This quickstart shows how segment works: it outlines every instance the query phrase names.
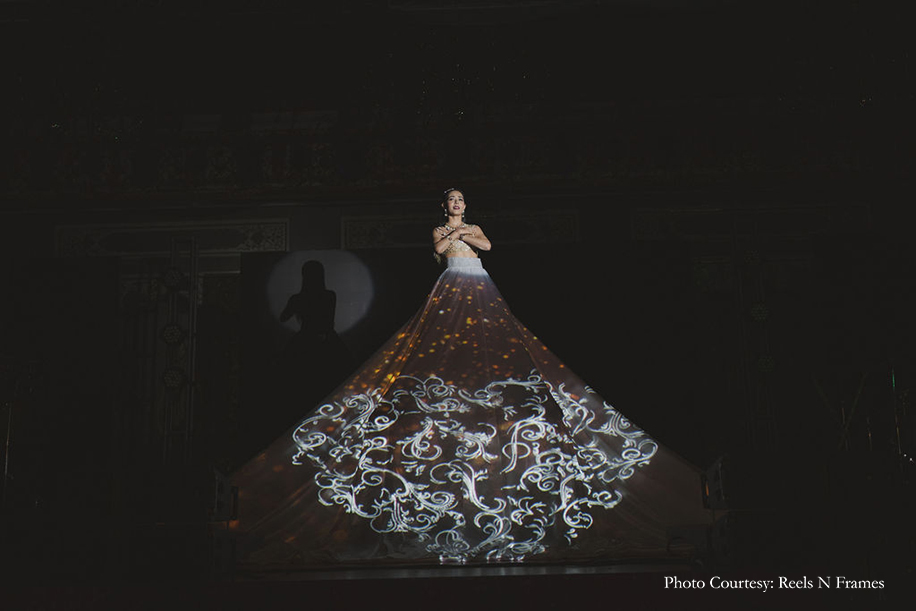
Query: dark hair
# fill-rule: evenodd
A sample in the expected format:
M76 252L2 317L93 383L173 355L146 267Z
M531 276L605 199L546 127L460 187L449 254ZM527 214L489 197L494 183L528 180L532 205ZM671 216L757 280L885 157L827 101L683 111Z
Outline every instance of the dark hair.
M443 191L443 200L444 202L447 198L449 193L455 191L459 191L463 196L464 192L462 189L456 187L452 187Z

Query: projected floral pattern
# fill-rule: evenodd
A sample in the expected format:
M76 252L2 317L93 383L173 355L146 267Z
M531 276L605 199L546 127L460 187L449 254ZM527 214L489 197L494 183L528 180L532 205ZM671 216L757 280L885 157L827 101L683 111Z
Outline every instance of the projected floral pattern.
M567 391L564 384L555 387L533 370L527 378L496 381L470 392L436 377L398 376L384 393L377 388L323 405L292 434L298 450L293 464L312 463L317 469L315 480L323 506L343 506L346 511L366 520L376 533L412 533L427 554L438 555L440 562L465 562L469 560L518 561L545 551L548 531L559 527L569 543L593 523L592 510L614 508L623 497L616 484L631 477L635 469L648 464L658 448L657 444L586 387L584 397Z

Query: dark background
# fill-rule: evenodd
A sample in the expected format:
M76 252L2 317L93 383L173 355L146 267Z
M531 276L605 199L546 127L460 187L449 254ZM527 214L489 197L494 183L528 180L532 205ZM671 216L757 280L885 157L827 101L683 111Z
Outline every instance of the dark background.
M495 245L484 262L515 314L582 378L651 434L705 470L723 457L727 497L733 509L726 548L714 553L707 570L795 573L837 571L856 579L886 579L890 595L912 586L914 542L912 520L914 262L909 209L914 156L912 36L894 6L862 2L613 1L573 2L348 2L99 0L80 2L0 1L3 136L0 140L0 241L3 251L0 316L0 430L6 443L1 582L84 584L226 580L231 573L230 545L218 529L227 516L218 482L289 423L246 380L246 339L263 328L250 312L263 262L294 250L345 249L368 263L377 295L364 324L342 338L356 362L367 356L420 306L437 273L426 243L442 188L464 188L470 221L480 223Z

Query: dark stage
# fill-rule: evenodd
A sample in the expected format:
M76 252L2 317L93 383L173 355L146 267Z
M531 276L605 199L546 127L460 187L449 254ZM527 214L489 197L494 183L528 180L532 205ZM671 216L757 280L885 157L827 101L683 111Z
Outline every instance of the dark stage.
M618 566L502 567L343 571L331 571L247 580L217 581L168 581L104 584L67 584L58 582L39 586L18 586L4 589L5 601L23 609L161 609L165 608L224 609L252 609L280 605L337 606L351 608L404 601L444 609L484 608L494 609L524 605L534 609L564 609L572 606L629 605L642 609L695 606L712 609L732 609L738 606L749 609L811 609L905 608L908 595L880 581L862 582L830 574L817 567L787 575L766 571L728 571L721 573L687 571L669 566L648 567Z
M899 608L916 594L916 413L916 257L910 213L915 165L913 37L895 10L860 2L740 2L736 0L454 1L123 1L49 2L0 0L0 43L4 67L0 148L0 609L268 608L273 605L461 609L533 608ZM705 474L696 494L715 514L711 528L671 528L669 551L650 560L604 556L586 560L483 564L248 562L238 548L239 515L247 510L230 477L341 385L420 309L442 270L431 256L430 230L442 221L442 189L465 188L468 222L484 228L494 248L480 257L512 313L593 389L656 440Z

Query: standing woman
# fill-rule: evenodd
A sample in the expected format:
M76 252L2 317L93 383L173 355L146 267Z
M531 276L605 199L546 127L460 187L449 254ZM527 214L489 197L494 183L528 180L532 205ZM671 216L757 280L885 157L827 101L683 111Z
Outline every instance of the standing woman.
M466 206L462 192L456 189L447 189L445 193L445 200L442 204L446 220L445 224L435 229L433 233L434 250L437 257L477 257L477 250L489 251L491 247L490 242L479 227L475 225L469 225L464 222L464 215Z
M671 559L670 526L709 525L712 520L702 506L699 471L650 438L564 366L511 312L477 255L492 245L479 226L464 223L465 201L461 190L448 189L441 204L446 221L432 231L434 255L447 264L422 307L363 367L286 435L236 473L234 480L240 491L240 531L244 533L241 562L259 565L294 561L299 564L404 562L463 563L615 559Z

